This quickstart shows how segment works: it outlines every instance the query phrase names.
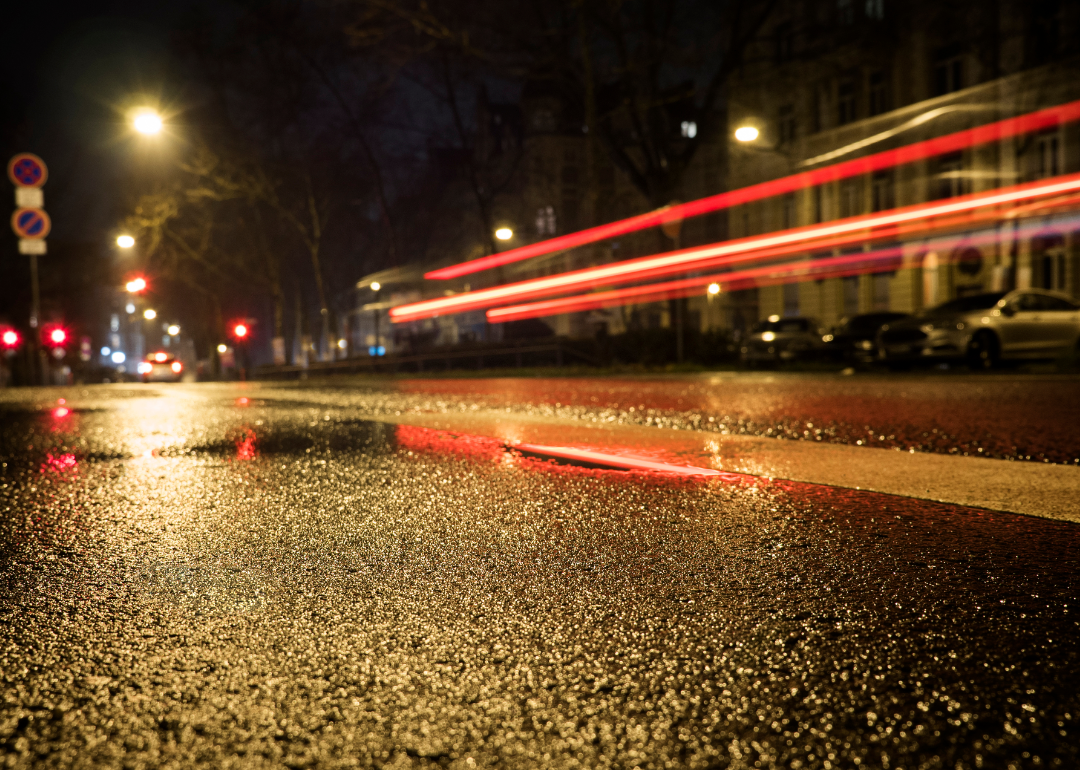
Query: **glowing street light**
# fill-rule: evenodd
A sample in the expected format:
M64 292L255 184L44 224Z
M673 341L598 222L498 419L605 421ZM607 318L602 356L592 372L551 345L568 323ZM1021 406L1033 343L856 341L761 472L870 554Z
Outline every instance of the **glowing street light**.
M735 139L741 142L750 142L754 141L759 137L760 133L758 129L752 126L741 126L734 132Z
M139 277L127 282L125 285L126 290L130 293L137 293L146 289L147 283L145 279L141 277Z
M710 283L707 288L708 295L713 296L720 294L721 289L720 285L717 283Z
M117 237L116 242L118 247L125 249L133 247L135 243L135 240L132 236L124 234Z
M244 339L248 335L249 331L247 326L243 323L239 323L234 326L233 331L234 335L239 339Z
M510 240L513 236L513 232L511 228L503 227L496 230L494 234L497 239L504 241Z
M227 346L224 344L219 344L216 349L219 354L223 354L228 351L227 350Z
M370 287L373 292L377 292L381 290L381 285L379 282L375 281L370 284Z
M137 132L147 135L155 135L161 132L163 125L163 121L160 115L154 111L150 110L142 110L135 114L133 121L133 126Z
M148 309L144 311L143 315L146 320L152 320L156 318L157 314L154 309Z
M62 328L57 328L50 331L49 338L53 344L60 345L64 344L67 339L67 334Z
M180 329L179 325L173 324L167 327L167 333L171 336L176 336L180 333Z

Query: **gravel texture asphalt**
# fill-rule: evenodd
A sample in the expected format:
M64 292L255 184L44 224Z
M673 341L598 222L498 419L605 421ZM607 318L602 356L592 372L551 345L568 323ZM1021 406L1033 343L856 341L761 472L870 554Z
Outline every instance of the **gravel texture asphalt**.
M402 767L1023 768L1080 766L1079 528L1073 524L825 487L748 478L694 479L580 468L523 457L489 439L369 421L360 407L281 401L239 388L181 386L5 393L0 410L0 761L10 767Z
M746 373L728 372L696 375L550 378L362 378L325 381L324 386L343 387L351 394L362 391L373 406L382 398L385 409L467 409L477 404L589 421L603 421L749 435L1027 461L1080 465L1080 377L1073 375L983 374L872 374Z

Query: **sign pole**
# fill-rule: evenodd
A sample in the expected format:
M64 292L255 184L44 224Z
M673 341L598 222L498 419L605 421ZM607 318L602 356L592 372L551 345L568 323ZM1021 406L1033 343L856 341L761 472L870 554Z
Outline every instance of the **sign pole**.
M11 219L12 229L19 238L19 252L30 257L31 289L31 309L29 323L32 332L27 338L29 365L32 381L40 379L41 385L48 385L49 366L38 332L40 316L40 291L38 269L38 255L46 253L46 238L51 228L51 220L44 210L42 187L48 179L47 165L37 156L31 153L19 153L9 160L7 169L9 178L15 187L16 209Z

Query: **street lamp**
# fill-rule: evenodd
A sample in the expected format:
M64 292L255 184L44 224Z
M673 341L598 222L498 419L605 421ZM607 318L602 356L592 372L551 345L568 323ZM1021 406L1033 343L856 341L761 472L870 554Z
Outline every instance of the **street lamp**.
M244 323L239 323L234 326L233 333L238 339L243 340L248 334L248 328Z
M721 290L720 284L716 283L710 283L707 289L708 295L711 297L719 294Z
M179 325L173 324L167 327L167 333L171 336L175 336L179 335L180 331Z
M146 309L143 314L144 318L147 320L152 320L156 318L157 314L154 309Z
M125 249L133 247L135 243L135 239L132 236L124 234L117 237L116 242L118 247Z
M219 354L224 354L227 350L227 346L224 344L219 344L216 349Z
M137 111L132 120L133 128L138 132L145 135L155 135L161 132L163 125L163 121L160 115L155 111L148 109Z
M494 234L497 239L503 241L510 240L513 236L513 230L507 227L503 227L496 230Z
M375 356L379 356L380 340L380 330L379 326L380 320L378 307L377 307L379 292L381 288L381 283L374 281L369 285L375 296L374 322L375 336L375 343L371 351Z
M130 293L138 293L146 289L147 283L145 279L141 277L138 277L127 282L125 285L126 290Z
M746 125L736 128L734 135L736 140L745 143L752 142L758 139L760 132L756 127Z

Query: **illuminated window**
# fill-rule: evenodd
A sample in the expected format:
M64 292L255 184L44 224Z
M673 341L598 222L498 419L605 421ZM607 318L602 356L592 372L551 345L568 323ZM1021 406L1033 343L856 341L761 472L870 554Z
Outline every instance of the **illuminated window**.
M886 171L884 172L877 172L872 176L871 183L872 211L877 212L894 208L893 179L891 172Z
M694 138L697 133L697 129L696 122L692 121L682 121L680 128L681 136L685 138Z
M539 208L536 217L536 222L537 234L542 237L555 235L556 231L556 217L554 207L550 205Z
M967 192L967 181L964 171L963 153L957 152L941 156L937 163L936 193L935 198L941 199L959 196Z
M1035 178L1043 178L1057 175L1061 173L1059 137L1057 129L1037 135L1035 142Z
M840 216L843 218L855 216L862 213L861 192L858 179L849 179L841 183L840 188Z

